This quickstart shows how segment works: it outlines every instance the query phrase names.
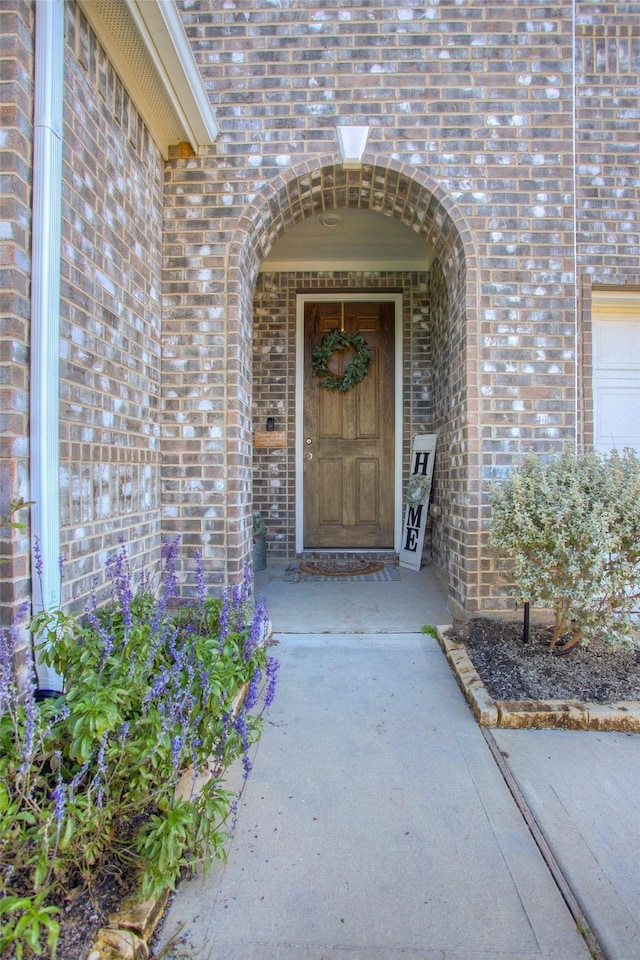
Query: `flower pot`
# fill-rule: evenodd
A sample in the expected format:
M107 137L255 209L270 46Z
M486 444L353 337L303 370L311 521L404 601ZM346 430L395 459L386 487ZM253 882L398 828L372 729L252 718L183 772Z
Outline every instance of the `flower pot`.
M267 551L266 536L259 536L254 538L253 543L253 572L264 570L267 565Z

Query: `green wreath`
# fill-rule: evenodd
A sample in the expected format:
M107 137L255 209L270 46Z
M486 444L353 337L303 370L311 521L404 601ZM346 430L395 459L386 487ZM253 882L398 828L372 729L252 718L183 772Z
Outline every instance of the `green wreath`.
M333 390L345 392L363 380L367 374L370 361L372 356L367 343L360 333L348 333L335 328L326 334L321 342L315 349L312 356L312 369L314 376L322 378L318 386ZM336 351L341 351L350 348L355 352L341 377L331 372L328 365L332 354Z
M414 505L425 501L429 487L429 479L421 475L411 475L407 483L405 493L405 499L408 504Z

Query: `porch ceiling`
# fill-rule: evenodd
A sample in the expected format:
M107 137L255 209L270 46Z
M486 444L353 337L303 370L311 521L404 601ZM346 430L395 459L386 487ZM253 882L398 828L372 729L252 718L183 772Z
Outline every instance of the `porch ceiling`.
M423 238L401 222L387 215L364 209L338 208L313 216L299 223L279 239L263 262L261 271L309 271L380 270L425 271L430 268L434 252Z

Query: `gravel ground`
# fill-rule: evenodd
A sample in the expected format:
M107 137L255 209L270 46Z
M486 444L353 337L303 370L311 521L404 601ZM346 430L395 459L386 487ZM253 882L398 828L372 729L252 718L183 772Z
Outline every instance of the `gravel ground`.
M454 623L453 635L465 644L470 657L491 696L496 700L567 699L604 703L640 699L640 648L613 647L601 641L583 641L565 656L553 656L548 647L550 632L542 626L531 626L530 643L523 645L523 623L497 621L481 618L465 623Z

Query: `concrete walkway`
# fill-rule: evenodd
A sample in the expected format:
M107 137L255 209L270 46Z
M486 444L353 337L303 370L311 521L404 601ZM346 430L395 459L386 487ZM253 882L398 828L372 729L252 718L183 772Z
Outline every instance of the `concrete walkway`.
M436 640L418 631L423 623L447 622L443 588L427 570L393 583L285 584L273 567L256 579L257 591L266 593L281 663L280 687L255 756L253 772L244 794L226 865L216 864L207 876L180 885L162 930L162 945L182 929L179 955L209 960L395 960L400 956L434 960L585 960L590 954L486 742L462 696ZM637 826L638 738L578 732L584 747L559 737L549 761L546 737L564 731L499 731L498 743L546 830L547 812L558 836L556 855L571 860L581 839L576 871L581 895L606 894L601 911L596 901L590 918L609 950L608 960L638 960L638 833ZM585 783L596 778L592 764L604 758L587 745L596 738L603 744L616 737L615 764L625 768L606 795L605 805L626 796L614 865L605 863L610 844L601 806L593 811ZM353 619L355 610L363 632L338 628ZM581 778L572 791L573 774L565 763L570 757ZM561 770L565 790L558 794L552 778ZM583 819L573 820L573 807L579 793ZM635 840L625 846L625 831L636 829ZM601 844L592 844L594 828Z
M560 730L494 730L492 734L566 878L606 957L610 960L640 960L640 734Z

